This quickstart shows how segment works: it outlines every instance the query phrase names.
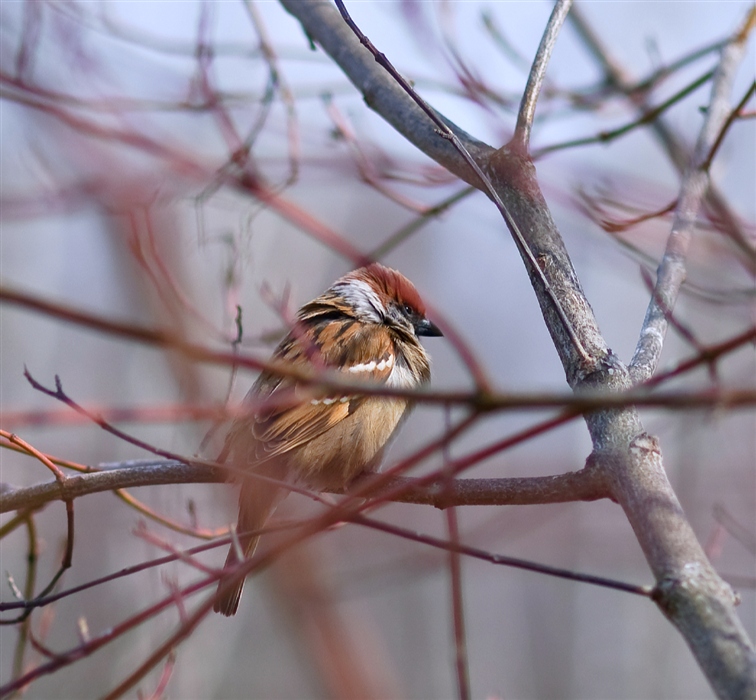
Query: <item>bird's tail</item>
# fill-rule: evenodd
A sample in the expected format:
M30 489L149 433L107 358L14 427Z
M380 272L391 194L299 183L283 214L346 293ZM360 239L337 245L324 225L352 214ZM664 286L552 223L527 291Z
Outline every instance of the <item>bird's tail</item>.
M213 605L213 610L227 616L233 616L237 611L246 578L237 580L230 575L237 570L240 563L236 550L232 545L224 566L224 575L219 581ZM246 552L246 559L253 555L259 541L259 537L254 537L250 547Z
M240 506L237 530L240 548L246 560L252 557L258 545L260 536L245 534L257 531L263 527L281 499L285 495L280 488L260 480L249 479L243 483L239 499ZM227 616L233 616L237 611L243 588L245 579L239 579L235 575L241 563L236 548L232 543L224 567L224 573L219 582L215 596L213 610Z

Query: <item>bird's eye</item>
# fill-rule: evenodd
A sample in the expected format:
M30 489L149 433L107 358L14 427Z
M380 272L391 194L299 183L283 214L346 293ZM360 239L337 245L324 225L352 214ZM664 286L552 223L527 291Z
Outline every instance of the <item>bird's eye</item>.
M414 314L414 310L409 304L405 304L404 303L403 308L404 313L408 316L412 316Z

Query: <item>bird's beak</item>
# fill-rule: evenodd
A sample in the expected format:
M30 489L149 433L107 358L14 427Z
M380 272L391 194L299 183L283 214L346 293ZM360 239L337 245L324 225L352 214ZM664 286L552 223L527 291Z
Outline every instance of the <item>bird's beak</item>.
M439 328L431 321L426 318L423 318L415 324L415 331L418 336L436 337L443 336L443 334Z

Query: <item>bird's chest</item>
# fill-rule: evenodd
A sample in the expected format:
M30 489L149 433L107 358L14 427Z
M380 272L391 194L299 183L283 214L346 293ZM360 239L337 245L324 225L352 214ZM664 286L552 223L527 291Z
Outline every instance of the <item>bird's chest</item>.
M384 449L406 414L408 405L404 400L371 397L364 400L357 410L323 436L307 444L296 457L295 472L302 476L314 488L342 488L362 473L375 471L379 468Z

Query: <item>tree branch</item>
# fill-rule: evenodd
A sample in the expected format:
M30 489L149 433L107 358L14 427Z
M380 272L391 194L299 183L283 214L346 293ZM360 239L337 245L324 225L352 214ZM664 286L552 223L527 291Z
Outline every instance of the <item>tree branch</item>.
M738 32L723 48L720 61L714 75L711 98L691 161L682 181L673 223L663 258L659 266L656 283L646 314L635 353L629 367L631 378L635 384L641 382L652 376L658 364L669 322L669 315L673 310L686 274L686 257L698 213L709 185L708 158L730 116L730 94L735 75L744 55L748 34L747 27L755 21L756 15L752 9L742 31Z
M720 579L705 556L666 476L656 440L646 434L636 410L629 408L618 410L597 410L585 416L593 444L593 458L608 480L613 495L625 511L657 581L656 602L684 636L716 693L723 698L743 698L756 696L756 652L734 610L736 599L730 587ZM563 364L569 383L575 391L598 390L617 393L633 386L628 369L608 350L541 192L530 157L516 141L491 154L487 146L456 130L484 171L520 230L527 238L527 246L541 270L537 273L525 262L547 326ZM480 187L443 139L436 135L408 98L376 64L342 24L330 3L280 0L286 9L299 19L308 36L323 47L362 93L368 104L416 146L474 186ZM574 333L592 362L581 356L541 281L541 273L555 293Z
M521 102L513 139L519 142L523 150L527 150L529 146L530 136L535 115L537 101L545 75L547 66L560 31L572 5L572 0L557 0L540 43L532 66Z
M662 392L651 393L644 387L626 387L623 393L608 393L599 387L594 392L583 391L579 394L559 393L508 392L504 393L481 390L442 391L405 389L372 385L348 380L332 372L313 372L281 362L260 360L247 354L220 351L188 341L169 332L119 321L5 287L0 284L0 302L15 304L73 324L143 343L177 351L198 362L265 371L294 379L315 391L352 392L391 398L403 398L426 404L467 406L482 412L502 410L564 408L573 410L577 413L591 410L642 406L681 410L687 409L751 407L756 403L756 391L742 388L735 389L719 388L715 390ZM709 348L704 358L700 353L675 370L678 374L692 369L751 340L756 330L752 329L733 341ZM253 408L248 403L239 409L187 410L187 414L198 417L237 417ZM48 389L30 377L37 389L71 405L71 399L55 390ZM89 421L100 422L108 412L89 411L78 406ZM28 414L8 413L1 416L8 420L29 420ZM118 412L110 420L129 420L129 413ZM271 399L256 408L271 407L275 405ZM657 385L655 380L646 386Z
M569 19L583 40L586 47L604 71L607 83L622 93L644 113L649 107L644 91L638 91L638 87L633 79L617 60L611 55L607 48L585 19L578 5L570 12ZM709 183L706 195L706 203L719 219L723 222L726 232L745 255L747 267L752 272L756 271L756 249L743 230L736 216L713 183ZM690 164L689 150L664 119L660 118L651 123L651 128L664 147L671 161L680 174L684 174Z
M436 507L556 503L560 502L597 500L608 496L608 489L600 474L594 469L587 468L577 472L541 477L494 479L455 479L448 484L441 479L431 485L418 485L416 479L404 477L381 478L380 489L370 490L368 478L361 480L358 486L366 488L370 498L381 499L390 494L389 501L431 505ZM51 481L16 489L4 483L0 495L0 513L15 511L37 509L53 501L69 501L90 494L146 486L194 483L221 483L227 480L227 473L201 465L162 460L137 460L110 467L106 470L68 476L63 483ZM344 491L329 491L336 494Z

